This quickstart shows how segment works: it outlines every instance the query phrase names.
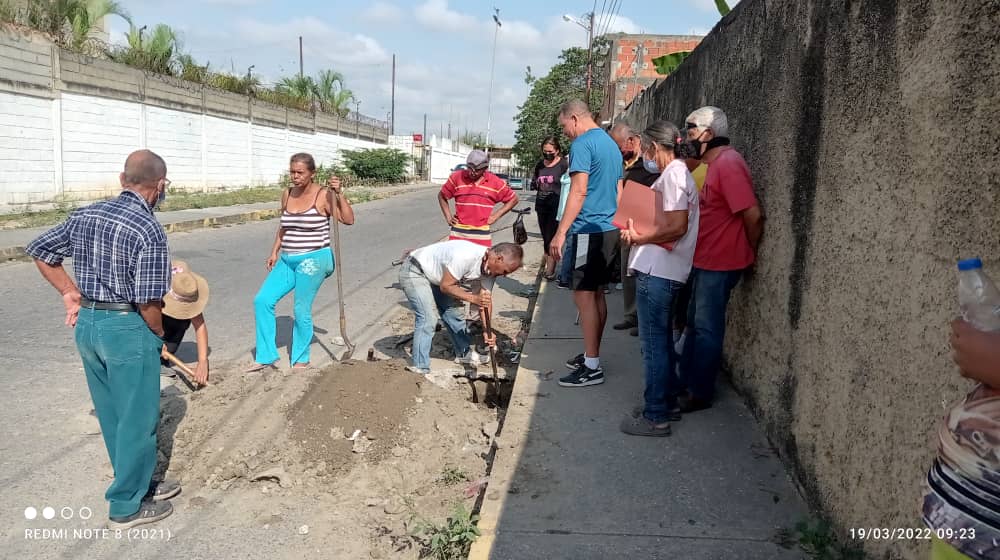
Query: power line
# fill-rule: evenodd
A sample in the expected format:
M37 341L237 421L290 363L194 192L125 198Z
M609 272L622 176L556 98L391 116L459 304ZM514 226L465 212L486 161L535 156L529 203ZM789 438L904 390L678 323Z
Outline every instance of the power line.
M604 32L605 34L609 32L613 23L616 21L620 13L623 4L623 0L619 0L617 3L617 7L613 10L613 13L609 19L605 27Z

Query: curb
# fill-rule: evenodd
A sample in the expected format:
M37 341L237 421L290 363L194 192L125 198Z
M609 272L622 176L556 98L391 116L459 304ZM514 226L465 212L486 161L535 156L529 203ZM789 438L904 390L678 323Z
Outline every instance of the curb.
M230 215L188 220L170 223L162 224L166 234L185 232L217 226L239 224L254 221L270 220L278 216L279 208L270 210L259 210ZM25 246L15 246L11 247L0 248L0 260L25 260L29 259L25 252Z
M467 560L487 560L491 557L501 514L504 508L514 475L526 442L532 414L537 401L539 378L536 371L519 366L516 374L508 407L501 432L495 440L497 446L489 482L484 491L485 497L480 508L477 526L481 535L473 542ZM547 290L548 282L542 282L538 289L536 302L531 319L533 326L544 307L542 296ZM529 354L532 348L530 333L522 349L522 357Z
M187 220L165 224L162 224L167 234L185 232L225 225L231 225L273 219L279 215L279 208L264 210L258 210L229 215ZM14 261L31 259L25 254L25 246L13 246L11 247L0 247L0 261ZM423 188L433 188L426 186L414 186L414 187L398 189L386 192L385 196L372 200L379 200L399 195L417 191ZM363 204L371 200L359 203Z

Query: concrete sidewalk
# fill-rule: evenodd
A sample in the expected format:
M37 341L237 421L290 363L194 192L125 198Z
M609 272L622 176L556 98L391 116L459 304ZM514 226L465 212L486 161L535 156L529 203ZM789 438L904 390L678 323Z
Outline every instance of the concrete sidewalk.
M278 200L273 202L162 212L156 212L157 218L164 227L168 234L216 226L237 224L253 221L270 219L276 217L280 209ZM0 230L0 261L25 258L24 247L38 236L54 226L35 228ZM436 183L423 182L407 185L400 185L392 187L384 187L384 192L391 196L421 189L440 188Z
M776 544L782 531L793 533L795 524L808 516L807 510L750 412L729 386L724 386L714 408L692 414L673 425L673 436L665 438L632 437L619 432L620 420L641 402L644 384L638 339L609 327L621 317L621 292L609 294L609 324L601 351L606 383L584 388L561 388L556 381L567 372L563 362L582 351L582 341L570 293L546 282L541 289L497 451L479 522L482 534L473 547L469 559L601 559L605 558L770 559L807 558L802 551L785 549Z

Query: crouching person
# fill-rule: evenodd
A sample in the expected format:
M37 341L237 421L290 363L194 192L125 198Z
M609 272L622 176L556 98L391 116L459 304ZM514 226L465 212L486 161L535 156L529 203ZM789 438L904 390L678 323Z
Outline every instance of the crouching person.
M492 310L491 291L496 277L505 276L517 270L522 265L523 249L514 243L501 243L490 248L464 240L451 240L433 244L413 251L404 259L399 275L399 282L415 315L415 327L413 340L412 363L406 370L424 375L430 372L430 351L436 324L440 316L451 339L456 357L456 362L476 366L488 364L488 357L479 355L471 346L466 324L464 308L465 303L477 304L484 310ZM460 284L479 279L480 289L476 294L467 290Z

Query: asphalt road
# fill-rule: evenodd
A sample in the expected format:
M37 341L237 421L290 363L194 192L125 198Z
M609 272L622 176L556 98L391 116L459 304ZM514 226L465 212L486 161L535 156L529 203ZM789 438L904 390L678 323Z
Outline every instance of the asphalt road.
M108 510L102 496L109 481L105 477L106 452L99 434L87 432L97 425L88 416L92 406L70 328L64 326L61 301L31 263L0 264L0 324L0 427L0 548L8 558L75 558L81 550L69 535L66 540L33 541L25 529L97 526ZM349 333L358 346L356 357L363 358L368 342L382 335L380 322L392 314L403 300L391 262L404 250L432 243L448 233L431 188L356 206L356 226L341 227L344 283ZM171 257L186 261L210 282L211 300L205 315L209 326L213 370L251 361L254 344L253 298L265 276L265 263L277 224L276 220L170 235ZM311 360L319 366L343 350L330 342L338 333L339 313L335 277L324 284L313 310L316 329ZM287 366L292 300L290 295L277 306L279 349L283 361ZM76 520L59 525L64 506L79 515L80 508L89 507L95 518L88 524ZM122 557L122 548L105 546L85 549L88 557ZM196 355L191 334L177 353L183 360L194 361ZM42 521L45 507L54 507L55 520ZM38 519L26 520L25 508L36 508ZM509 216L495 227L509 226L513 220Z

